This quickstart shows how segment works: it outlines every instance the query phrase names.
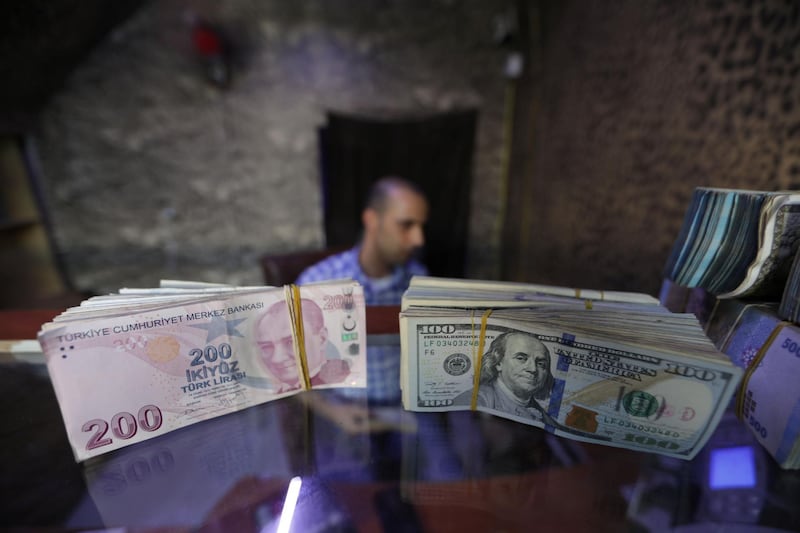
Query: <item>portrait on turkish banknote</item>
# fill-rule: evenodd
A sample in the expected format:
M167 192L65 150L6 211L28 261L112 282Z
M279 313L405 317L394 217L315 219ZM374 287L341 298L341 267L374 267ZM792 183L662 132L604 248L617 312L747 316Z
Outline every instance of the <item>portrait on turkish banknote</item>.
M259 362L266 371L274 379L279 393L301 388L303 379L302 370L298 367L291 321L286 301L278 301L256 319L255 332L255 342L258 348ZM342 358L336 346L329 342L329 334L325 324L322 309L311 299L302 299L301 304L305 353L308 371L308 377L312 386L339 383L345 380L350 373L349 362Z

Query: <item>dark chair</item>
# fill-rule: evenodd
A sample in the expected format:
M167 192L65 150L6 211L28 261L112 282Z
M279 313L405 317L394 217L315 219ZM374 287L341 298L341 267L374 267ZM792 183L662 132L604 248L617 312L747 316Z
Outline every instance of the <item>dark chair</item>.
M264 279L265 285L278 286L293 283L304 269L331 255L347 250L351 246L336 246L319 250L301 251L282 254L263 254L259 260Z

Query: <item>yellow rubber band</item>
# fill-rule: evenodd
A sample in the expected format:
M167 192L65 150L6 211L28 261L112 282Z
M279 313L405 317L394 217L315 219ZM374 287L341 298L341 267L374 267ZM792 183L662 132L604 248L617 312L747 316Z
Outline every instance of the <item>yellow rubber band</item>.
M487 309L484 313L481 319L481 325L477 356L475 364L475 368L473 380L473 389L470 407L472 411L476 410L482 364L482 359L484 350L487 321L492 312L492 309Z
M581 293L581 289L577 288L575 288L575 298L580 298Z
M748 384L751 377L765 356L767 352L784 327L792 324L791 322L781 321L774 329L768 338L759 350L754 358L745 370L738 392L736 406L736 416L741 420L743 419L745 398Z
M588 299L586 299L585 302L585 308L586 310L590 310L593 308L593 304L592 300Z
M303 389L307 390L311 389L305 344L303 319L302 314L302 306L299 287L291 283L290 287L292 298L292 308L294 312L292 316L295 335L295 354L300 380L303 384Z

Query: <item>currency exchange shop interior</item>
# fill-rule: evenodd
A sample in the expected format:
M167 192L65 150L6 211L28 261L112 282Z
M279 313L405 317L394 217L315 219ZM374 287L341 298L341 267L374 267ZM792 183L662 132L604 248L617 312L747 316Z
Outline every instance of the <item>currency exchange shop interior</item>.
M800 3L780 0L681 2L625 0L263 0L118 0L27 0L0 7L0 373L5 425L0 440L0 527L37 531L531 531L531 524L566 531L800 531L800 388L794 382L800 334L800 78ZM414 411L398 398L342 400L335 388L292 394L194 423L77 461L62 395L38 331L66 310L129 289L158 288L162 280L204 282L225 288L292 285L305 267L388 230L365 215L370 186L383 176L402 176L425 200L424 246L415 257L433 278L512 283L500 300L527 301L531 285L568 289L581 313L648 301L700 331L693 357L732 377L725 385L712 385L711 370L672 365L669 372L685 380L685 405L672 404L658 394L618 387L608 402L637 416L629 446L584 438L595 426L576 405L566 418L540 408L541 427L480 411L475 388L461 410ZM362 330L368 349L391 353L405 394L416 376L400 319L400 299L375 301L368 285ZM656 326L626 319L624 342L665 354L693 343L655 319ZM152 390L156 382L139 383L118 371L89 370L68 386L75 403L97 391ZM665 453L673 445L658 419L701 420L702 439L688 460ZM144 408L114 419L109 435L129 437L160 425L162 414ZM485 298L465 321L484 339L489 322L507 317ZM448 377L476 370L468 354L447 357ZM561 350L551 371L574 375L578 355ZM551 341L577 351L567 332ZM599 337L614 328L588 324ZM228 321L228 337L243 337Z

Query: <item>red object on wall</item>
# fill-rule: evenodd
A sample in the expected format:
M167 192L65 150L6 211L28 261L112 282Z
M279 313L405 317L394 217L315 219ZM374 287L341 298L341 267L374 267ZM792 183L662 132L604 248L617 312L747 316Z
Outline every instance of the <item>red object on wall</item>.
M221 56L223 52L222 40L216 31L201 23L196 25L192 29L192 40L195 50L203 57Z
M191 26L191 39L193 48L201 62L203 71L208 81L220 88L227 88L231 80L230 52L224 35L216 28L202 20L195 19Z

